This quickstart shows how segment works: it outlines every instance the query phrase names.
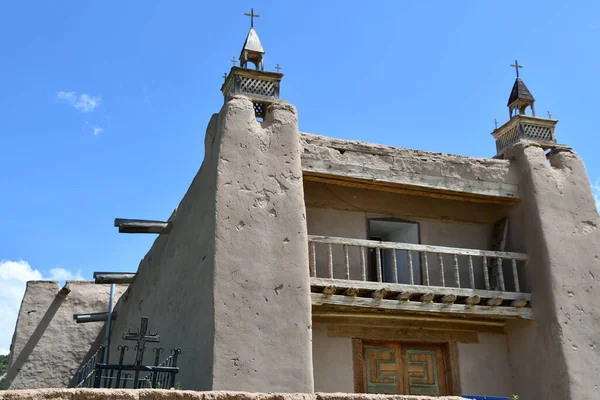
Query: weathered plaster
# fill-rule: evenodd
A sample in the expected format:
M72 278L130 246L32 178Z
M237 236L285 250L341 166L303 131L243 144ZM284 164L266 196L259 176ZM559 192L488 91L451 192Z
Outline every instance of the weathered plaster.
M511 370L509 360L507 339L505 334L479 332L478 337L478 343L458 343L458 357L460 374L461 392L470 395L501 396L510 398L514 394Z
M515 381L514 391L523 398L542 398L552 400L592 400L600 397L600 329L600 309L596 306L600 293L600 233L598 229L600 221L585 168L577 154L570 149L558 147L550 155L548 163L543 149L531 143L523 142L508 150L506 155L520 171L524 238L530 257L528 267L531 278L532 304L535 322L516 321L507 323L510 360Z
M57 281L28 281L22 302L12 342L8 370L4 383L4 387L24 388L67 387L78 368L103 340L104 322L97 322L78 324L73 320L73 314L107 311L109 298L109 285L97 285L89 281L68 281L71 291L65 298L57 296L60 286ZM116 285L115 297L117 300L126 289L127 285Z
M315 391L320 392L341 393L354 393L354 388L352 339L348 337L329 337L327 333L327 325L323 324L313 324L313 364L315 383Z
M219 114L213 116L207 130L203 165L171 220L173 227L170 233L159 237L141 264L127 298L117 308L126 318L120 319L113 332L115 339L145 315L150 318L150 328L162 334L161 348L181 347L179 382L188 389L230 389L256 391L313 391L310 307L307 240L296 110L285 102L272 105L263 124L255 120L252 103L244 97L235 97L223 106Z
M302 160L303 170L307 175L328 176L361 181L382 183L413 190L429 192L442 191L452 192L466 199L470 197L488 197L490 201L517 201L518 195L517 178L510 167L510 163L504 160L475 158L386 146L352 140L344 140L309 134L302 134L303 150Z

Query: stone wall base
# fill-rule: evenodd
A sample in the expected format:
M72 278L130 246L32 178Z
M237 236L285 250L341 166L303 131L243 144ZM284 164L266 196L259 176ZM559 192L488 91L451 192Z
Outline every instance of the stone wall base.
M0 400L102 400L106 399L117 400L388 400L425 400L429 399L444 400L465 400L461 397L453 396L442 397L383 395L344 393L317 393L313 394L297 393L259 393L224 391L195 391L150 389L146 390L120 389L33 389L29 390L14 390L0 391Z

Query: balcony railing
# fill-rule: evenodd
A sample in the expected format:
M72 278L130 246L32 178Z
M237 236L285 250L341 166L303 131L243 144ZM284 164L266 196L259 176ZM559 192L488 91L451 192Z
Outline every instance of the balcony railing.
M326 296L341 295L350 299L337 298L346 305L362 303L351 299L369 298L377 300L398 300L410 303L412 309L416 302L446 306L462 305L472 312L477 305L477 312L493 311L502 314L511 314L518 308L518 316L527 317L531 310L527 306L531 299L531 294L521 292L521 277L525 276L524 268L528 259L526 254L520 253L446 247L429 245L379 241L323 236L309 236L310 270L312 291Z

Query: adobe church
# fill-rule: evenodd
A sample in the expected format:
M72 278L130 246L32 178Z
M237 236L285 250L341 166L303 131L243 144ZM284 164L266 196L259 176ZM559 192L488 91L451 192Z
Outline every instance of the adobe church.
M253 22L238 59L221 86L225 104L207 123L204 161L178 207L166 221L115 220L120 232L158 235L135 273L97 273L94 282L69 281L61 289L56 282L28 282L13 339L5 388L79 387L103 365L169 360L165 372L176 360L178 389L298 393L330 392L391 394L511 396L516 393L522 400L597 400L600 396L600 248L599 217L585 167L575 151L556 140L556 120L535 116L534 97L518 74L508 100L509 119L491 133L496 145L495 156L483 159L399 148L298 132L298 111L279 96L284 74L265 70L264 50ZM127 379L119 373L96 374L106 387L124 387ZM138 361L131 339L149 347ZM153 342L165 351L152 353Z

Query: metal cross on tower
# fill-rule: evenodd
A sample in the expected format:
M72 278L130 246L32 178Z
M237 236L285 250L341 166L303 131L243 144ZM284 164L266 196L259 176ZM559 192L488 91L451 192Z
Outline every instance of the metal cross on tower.
M281 68L279 64L276 64L275 69L277 70L278 74L281 69Z
M237 61L237 60L234 56L231 61L234 67L235 65L236 67Z
M249 16L251 19L251 28L253 28L253 24L254 18L257 18L261 16L257 14L254 14L253 8L251 8L251 12L249 13L244 13L245 16Z
M519 78L519 68L523 68L523 66L519 65L517 60L515 60L515 64L512 64L509 66L514 67L515 67L516 73L516 77Z
M498 122L495 118L494 121L493 121L495 125L495 129L499 128L498 127Z
M136 360L135 365L141 365L143 359L143 355L145 348L146 342L160 342L160 335L148 333L148 317L142 317L141 322L140 328L134 333L128 330L128 332L123 334L123 340L131 340L137 342L137 349Z
M222 77L223 77L225 81L227 78L227 73L224 73Z

